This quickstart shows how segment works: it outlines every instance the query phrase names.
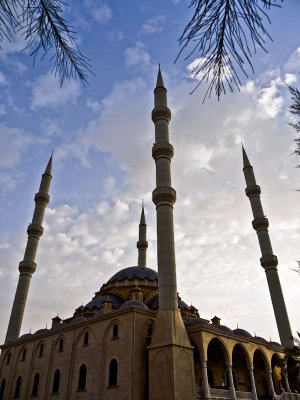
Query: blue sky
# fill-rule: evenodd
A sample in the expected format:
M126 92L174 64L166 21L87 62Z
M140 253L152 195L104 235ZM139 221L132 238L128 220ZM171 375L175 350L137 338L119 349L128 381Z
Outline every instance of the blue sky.
M179 195L175 208L175 219L178 283L180 295L187 303L195 305L203 318L220 317L225 325L234 328L238 325L254 334L278 340L278 336L264 272L259 263L260 255L256 235L251 226L252 217L249 202L245 196L240 141L244 143L262 189L263 206L270 223L270 232L274 253L279 257L279 272L293 331L299 330L299 277L291 270L299 257L300 219L298 210L299 198L299 170L294 167L300 161L292 155L295 133L287 123L291 118L288 112L289 96L283 81L300 86L300 41L297 27L300 5L296 0L285 1L282 9L272 10L270 32L274 42L267 41L268 55L259 50L253 60L255 75L250 72L240 93L228 94L218 102L214 97L202 104L205 87L198 89L192 97L188 94L198 82L190 76L189 65L197 58L197 54L185 62L183 58L173 65L179 50L177 40L189 18L188 2L181 0L130 1L116 0L110 2L91 0L83 0L66 10L66 17L78 33L79 44L84 54L90 58L94 75L89 75L89 85L84 87L77 81L66 82L61 89L48 61L37 62L34 69L26 51L19 52L25 46L20 37L12 43L5 43L0 54L0 288L0 337L3 342L18 277L18 264L22 259L26 243L26 228L32 217L34 204L33 198L50 154L54 149L54 161L51 200L45 216L45 233L41 239L37 259L38 268L32 280L22 332L34 331L47 325L57 313L63 318L68 318L81 303L87 303L104 282L118 270L137 263L136 240L142 197L145 202L149 241L148 265L156 269L155 208L151 201L151 193L155 185L155 169L151 154L154 132L150 117L158 63L161 63L173 117L170 127L170 140L176 150L172 163L173 185Z

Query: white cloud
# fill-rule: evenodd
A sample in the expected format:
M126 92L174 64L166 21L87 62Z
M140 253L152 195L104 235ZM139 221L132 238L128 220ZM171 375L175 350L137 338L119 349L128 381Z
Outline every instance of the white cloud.
M142 26L142 32L145 34L154 34L154 33L162 31L163 29L162 23L165 21L165 16L159 15L158 15L146 21Z
M85 0L85 4L89 11L90 15L94 20L98 22L103 23L112 19L112 10L106 3L99 5L99 2L94 0Z
M4 86L8 84L8 81L6 77L3 72L0 71L0 86Z
M31 109L35 110L34 109L46 107L59 107L71 102L75 102L80 94L80 82L73 80L65 81L62 87L60 85L59 79L55 77L55 75L51 73L44 74L46 75L41 75L36 79L32 85L32 92Z
M151 58L149 54L145 49L146 48L145 44L139 41L136 43L134 47L127 48L125 51L125 63L127 67L137 67L148 68L151 64Z

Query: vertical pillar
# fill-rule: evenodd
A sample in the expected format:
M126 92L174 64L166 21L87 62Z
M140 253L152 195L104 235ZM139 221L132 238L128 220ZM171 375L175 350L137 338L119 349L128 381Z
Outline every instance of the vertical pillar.
M288 375L286 367L283 367L281 371L282 371L282 375L284 379L285 385L288 392L292 392L291 391L289 384Z
M209 386L208 380L207 367L207 359L202 359L201 362L202 372L203 382L203 386L204 398L207 399L210 397Z
M268 371L268 375L269 385L271 392L272 398L275 399L276 399L276 393L274 387L272 375L272 371Z
M253 371L253 367L252 366L249 370L250 379L252 392L253 396L252 395L253 400L257 400L257 394L255 380Z
M256 184L255 175L244 148L242 148L243 152L243 168L246 184L247 186L245 190L246 194L249 199L251 206L254 219L253 218L252 224L257 233L262 256L260 259L261 265L265 271L274 312L281 343L287 347L293 347L294 343L291 329L280 282L277 269L278 261L277 257L273 253L268 230L269 223L264 213L260 197L261 191L260 187Z
M25 250L24 259L19 264L19 268L20 274L12 309L5 341L5 343L13 342L18 339L21 327L29 289L31 278L36 269L36 265L35 261L39 240L43 233L43 229L42 225L45 209L50 199L49 194L50 185L52 177L52 154L41 180L39 191L35 196L35 207L32 222L28 227L27 231L28 235L27 245Z
M229 382L231 397L232 400L236 400L236 394L234 384L232 369L232 366L230 365L228 365L227 369L229 378Z

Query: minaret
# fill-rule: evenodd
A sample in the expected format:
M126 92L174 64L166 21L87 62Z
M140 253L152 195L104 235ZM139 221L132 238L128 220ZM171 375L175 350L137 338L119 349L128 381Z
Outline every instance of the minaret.
M243 169L247 187L246 187L245 191L250 201L254 219L252 222L253 228L256 230L258 238L262 256L260 259L261 265L264 269L266 274L270 293L281 343L285 346L290 347L294 345L291 329L285 304L277 269L278 261L277 257L273 253L268 230L269 224L268 220L265 215L262 206L260 197L261 191L260 187L256 183L254 172L243 146Z
M23 261L19 262L19 268L20 274L11 314L8 327L5 343L16 341L18 339L20 331L28 293L31 278L36 269L35 259L39 240L43 233L43 229L42 225L45 209L50 199L49 194L49 190L52 177L51 175L52 169L52 154L41 180L39 191L35 196L35 208L31 224L29 224L27 231L28 235L28 239Z
M168 126L171 119L171 113L167 105L167 91L164 85L161 72L159 67L156 87L154 91L154 108L151 115L155 126L155 142L152 149L152 153L156 166L156 187L153 192L152 199L156 206L157 220L157 252L158 274L159 304L152 341L149 350L149 400L173 400L194 399L194 377L192 348L178 307L175 254L173 215L173 206L176 200L176 191L172 188L171 177L171 160L174 154L173 147L169 142L169 130Z
M147 237L146 233L147 227L145 219L144 209L144 205L142 205L141 218L140 217L139 232L139 239L137 243L138 253L138 266L141 267L146 267L146 254L148 246Z

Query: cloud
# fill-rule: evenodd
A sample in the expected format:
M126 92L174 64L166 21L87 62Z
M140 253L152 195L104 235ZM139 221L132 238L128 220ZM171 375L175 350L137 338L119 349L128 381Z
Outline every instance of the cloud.
M99 2L94 0L85 0L85 5L89 11L90 16L96 21L100 23L103 23L108 21L112 19L112 10L106 3L99 5Z
M78 81L73 80L65 81L63 87L60 86L60 82L55 76L55 75L50 72L44 75L40 75L32 84L32 90L31 109L34 110L39 108L52 107L59 107L71 102L75 102L80 94L80 85Z
M146 48L145 44L139 41L137 41L134 47L132 47L126 48L125 53L125 64L128 68L133 67L140 67L144 69L148 69L151 64L151 58L149 54L145 49Z
M0 71L0 86L4 86L8 84L8 81L6 77L3 73L3 72Z
M158 16L148 19L142 26L142 32L145 34L153 34L157 32L159 32L163 30L162 24L165 20L165 16L159 15Z

